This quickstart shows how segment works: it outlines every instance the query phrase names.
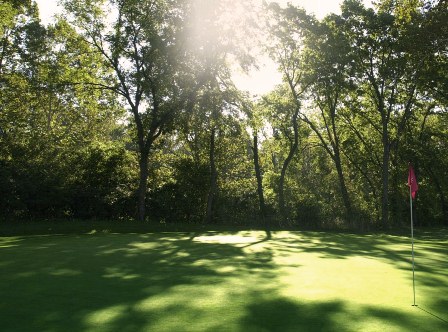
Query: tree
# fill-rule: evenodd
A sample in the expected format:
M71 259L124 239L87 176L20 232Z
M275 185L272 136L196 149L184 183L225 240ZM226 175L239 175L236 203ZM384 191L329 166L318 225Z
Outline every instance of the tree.
M418 221L425 224L448 221L448 205L445 179L446 175L446 159L444 155L446 136L446 125L448 85L446 79L448 71L448 29L445 22L448 18L447 1L420 1L412 6L393 6L393 10L399 18L407 23L406 27L407 51L414 54L416 65L420 67L421 73L417 83L418 97L416 102L419 112L412 115L406 129L402 151L403 159L412 160L418 169L420 180L426 184L417 201Z
M344 36L349 41L351 49L353 77L350 78L364 92L356 97L364 100L364 105L369 109L356 111L367 119L372 128L372 132L379 135L382 148L381 163L381 222L384 227L389 224L389 193L390 185L389 181L391 157L396 153L407 122L415 108L417 82L421 72L420 67L413 58L413 54L407 51L405 41L403 37L404 27L387 7L380 7L377 12L372 9L366 9L358 0L346 0L342 6L342 13Z
M225 158L228 165L221 167L218 166L219 160L222 153L222 146L227 136L232 135L239 130L240 125L238 124L237 117L239 109L237 92L229 80L223 79L218 75L207 83L197 98L197 104L185 123L189 126L185 128L188 132L187 137L193 140L192 143L197 143L202 140L201 146L207 148L207 160L209 167L209 182L207 198L206 211L204 221L206 223L212 223L215 219L216 210L215 206L219 188L218 181L218 177L223 175L224 168L228 169L232 162L229 158ZM195 155L200 154L196 150ZM194 149L198 148L197 144Z
M343 100L351 87L349 65L351 60L350 55L349 45L340 30L340 19L334 15L330 15L321 22L302 21L301 26L304 31L306 47L301 61L304 61L303 85L308 86L308 93L313 101L312 107L317 108L308 115L304 111L301 117L310 127L333 162L337 172L339 183L339 188L344 205L346 218L349 222L353 223L354 219L351 200L348 191L343 166L342 156L343 152L341 139L340 116Z
M289 215L285 202L285 180L288 167L298 150L299 144L299 108L290 97L286 86L279 86L277 90L273 92L264 98L264 105L266 113L274 132L274 138L282 141L282 143L287 145L286 150L286 155L282 160L278 182L278 200L279 208L283 223L288 223Z
M71 79L75 79L104 84L103 77L108 75L90 48L63 19L46 28L40 25L36 4L21 12L20 17L10 29L4 54L1 79L0 148L0 162L2 166L0 180L6 191L3 202L5 202L5 213L22 215L39 216L70 214L71 185L79 173L73 168L78 151L86 149L92 144L108 139L117 126L116 120L122 116L122 109L115 104L110 92L97 89L92 85L84 86L73 84Z
M196 104L190 113L184 118L184 122L188 127L189 133L196 143L203 135L194 127L199 125L203 132L207 132L207 138L209 173L209 186L205 219L207 224L214 220L219 187L218 183L219 171L217 164L219 160L219 143L226 140L227 134L235 133L235 123L234 118L238 118L238 112L241 107L236 89L231 79L230 63L236 64L246 69L252 65L253 56L250 52L251 36L255 34L256 28L251 5L252 1L244 2L238 2L231 0L220 1L216 0L196 0L191 2L192 10L187 31L190 37L188 43L189 48L202 69L206 73L207 79L196 95Z
M87 41L91 43L102 56L106 65L113 70L116 83L102 86L115 92L124 100L130 113L135 128L139 157L140 181L138 192L138 214L140 220L144 220L150 150L158 137L171 130L175 119L183 112L192 110L199 90L210 80L214 80L228 54L233 53L244 65L250 58L241 43L237 48L235 41L239 41L244 30L239 29L239 34L231 33L236 31L227 20L231 19L239 26L244 26L245 20L236 21L234 17L228 15L232 1L211 1L159 0L155 1L117 0L76 1L66 0L64 3L68 13L73 18L72 23L78 27ZM200 21L206 22L205 26L197 25ZM107 8L112 9L109 16ZM198 15L200 20L193 18ZM217 21L210 19L218 17ZM206 18L203 14L211 15Z
M11 56L12 56L19 50L15 47L19 45L14 45L14 38L18 36L16 33L18 29L22 28L26 25L25 18L33 15L33 13L37 13L37 8L36 4L32 4L30 0L25 1L15 0L5 0L0 3L0 78L2 77L2 73L5 65L8 66L7 62ZM34 14L34 20L37 18Z
M324 22L320 23L301 9L291 6L283 10L273 5L273 12L276 22L271 28L271 34L275 36L276 42L271 48L271 54L278 63L296 108L298 117L311 128L334 163L336 168L347 218L351 220L352 208L343 171L341 155L340 134L337 125L337 111L347 85L345 81L349 58L345 56L348 47L346 42L336 28L336 23L332 17L327 18ZM307 96L313 98L318 111L307 112L302 108L303 100Z
M190 58L182 44L182 36L187 8L184 2L175 0L141 1L63 1L69 16L73 18L72 22L82 33L84 37L102 56L105 65L113 71L115 84L101 85L103 88L112 90L124 100L131 115L135 130L139 156L138 216L140 220L145 220L146 197L150 151L156 139L164 132L169 130L173 120L181 111L189 108L195 93L201 84L195 80L192 71L187 69ZM112 11L113 19L108 21L111 14L108 10Z
M260 133L265 125L263 117L263 103L259 102L255 103L245 100L243 102L243 108L248 118L249 129L252 133L252 144L251 148L253 156L253 162L256 180L257 180L257 191L259 207L259 211L262 224L268 228L269 227L269 223L264 195L263 182L263 171L260 163L259 148L259 137Z

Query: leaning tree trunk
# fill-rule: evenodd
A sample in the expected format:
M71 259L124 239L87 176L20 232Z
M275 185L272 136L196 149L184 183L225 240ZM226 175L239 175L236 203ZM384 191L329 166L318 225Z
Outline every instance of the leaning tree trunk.
M257 131L254 132L253 143L253 153L255 173L257 181L257 191L259 199L259 207L261 219L263 224L267 227L269 226L266 214L265 203L264 198L261 169L259 162L258 147L258 135Z
M281 174L279 182L279 204L280 212L282 219L281 221L286 224L288 219L288 214L286 210L286 207L284 193L284 183L287 169L298 148L298 124L297 120L299 112L300 111L296 110L293 116L292 121L294 133L293 143L291 145L290 150L287 157L284 162L282 167Z
M351 226L354 227L355 222L352 210L350 198L348 192L342 167L342 164L339 152L339 147L338 145L336 150L335 148L334 158L335 166L337 171L339 182L341 194L343 201L346 213L346 216Z
M214 213L214 201L217 190L217 173L215 161L215 134L216 130L214 127L211 132L210 141L209 159L210 165L210 185L207 202L206 214L205 219L205 223L209 224L213 221Z

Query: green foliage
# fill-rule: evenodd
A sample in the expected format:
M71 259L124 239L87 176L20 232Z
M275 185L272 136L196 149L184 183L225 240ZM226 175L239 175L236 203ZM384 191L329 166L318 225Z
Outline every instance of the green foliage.
M107 219L125 217L132 215L132 203L130 199L133 195L134 188L137 181L136 166L136 161L133 155L124 149L124 147L118 144L113 145L111 144L100 143L98 144L93 144L78 152L75 157L76 165L72 170L72 181L68 186L68 193L69 209L68 213L75 218L103 218Z
M295 6L268 5L264 17L258 10L250 11L252 2L181 0L136 1L65 0L66 18L60 17L46 28L39 23L37 5L30 1L1 1L0 6L0 215L18 217L143 218L147 209L151 221L196 223L205 222L261 225L258 194L263 191L267 219L300 226L358 228L401 226L407 223L409 211L406 181L407 163L412 161L421 187L415 202L417 223L424 225L448 223L447 140L447 20L446 1L382 0L367 9L360 0L345 0L341 7L341 15L332 14L320 20ZM275 61L284 78L284 83L258 101L252 101L232 83L232 67L236 63L246 70L255 64L254 40L269 33L270 38L263 37L261 47ZM258 182L255 175L253 133L258 134Z
M202 222L204 218L209 179L209 169L207 164L197 163L190 159L180 159L173 164L172 176L169 177L169 181L157 189L150 193L149 206L150 216L156 220L160 220L177 223L183 222L192 223L198 223Z
M27 18L17 23L6 38L9 43L3 59L1 95L2 109L0 116L0 161L2 165L0 183L4 190L0 204L3 208L1 214L22 217L47 217L76 215L86 217L103 216L116 201L129 196L129 191L117 193L117 186L127 187L127 179L122 174L133 174L126 169L131 163L124 150L114 150L103 143L111 139L119 127L117 121L123 113L108 90L100 90L91 85L81 85L79 81L100 83L108 79L107 72L98 62L98 58L92 51L91 47L80 39L78 34L62 20L47 28L40 25L32 11ZM74 189L75 182L84 190L85 203L80 204ZM107 215L118 214L113 211L108 211Z

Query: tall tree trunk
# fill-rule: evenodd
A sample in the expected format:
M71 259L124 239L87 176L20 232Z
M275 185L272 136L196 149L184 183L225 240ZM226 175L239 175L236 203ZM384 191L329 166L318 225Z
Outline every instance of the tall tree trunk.
M391 143L390 154L390 163L392 166L392 174L390 175L391 179L389 185L391 194L389 200L389 213L394 215L389 215L390 223L393 224L398 224L402 222L403 218L402 211L404 202L400 198L400 188L402 184L402 180L400 180L400 173L398 170L400 169L399 160L399 145L398 140Z
M335 165L337 172L340 190L345 210L345 216L350 225L354 227L354 220L352 212L351 201L347 188L341 160L341 153L339 135L336 122L336 114L337 96L334 101L330 103L329 115L330 115L331 122L327 121L323 104L320 106L322 117L324 121L327 134L327 139L325 139L319 127L310 120L307 116L303 116L303 121L308 124L317 136L325 150Z
M287 169L298 148L298 125L297 120L299 112L297 108L292 118L292 122L294 131L294 135L293 142L291 145L290 150L287 157L284 162L282 167L281 174L279 182L279 203L280 213L282 217L282 222L287 223L288 215L286 208L284 193L284 183Z
M331 127L332 135L330 134L330 130L328 127L328 136L330 140L334 153L333 154L328 151L333 160L334 161L338 176L341 194L343 201L345 209L346 215L346 219L353 228L355 226L355 222L350 199L346 184L342 165L341 156L339 133L337 129L336 116L337 112L336 111L339 94L337 93L335 98L330 103L330 107ZM323 116L324 120L326 118Z
M257 181L257 191L259 199L259 208L262 221L263 224L267 227L268 227L268 222L266 218L266 213L264 197L262 181L262 177L261 170L259 162L258 147L258 135L257 131L254 132L253 143L253 153L255 173Z
M345 181L344 172L343 174L342 164L339 151L339 145L335 145L334 157L334 161L336 168L338 176L340 187L341 194L343 201L346 213L346 217L351 226L355 226L354 224L355 222L354 217L352 211L351 203L347 188Z
M213 205L215 196L217 189L217 172L215 162L215 134L216 130L214 127L211 132L210 141L209 159L210 165L210 186L208 195L206 212L205 223L210 224L213 220L213 214L214 210Z
M146 213L146 193L147 189L148 169L148 153L144 152L140 152L139 168L139 172L140 172L139 176L138 199L138 217L139 221L144 221Z
M383 128L383 147L382 170L382 191L381 214L381 223L383 227L388 227L389 209L389 202L388 198L389 184L389 172L390 152L390 148L389 139L387 131L387 126L384 132Z

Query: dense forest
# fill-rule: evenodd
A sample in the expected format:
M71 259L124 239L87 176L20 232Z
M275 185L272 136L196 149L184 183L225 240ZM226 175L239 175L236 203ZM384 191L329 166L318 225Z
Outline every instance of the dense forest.
M0 10L0 219L136 219L159 223L189 223L367 229L397 227L409 223L409 189L406 182L409 162L413 164L420 187L414 204L416 224L448 226L448 19L448 6L446 0L381 0L369 9L359 0L344 0L340 14L331 14L320 20L298 7L225 0L62 0L64 12L49 25L41 24L35 1L1 0ZM267 55L275 62L284 80L269 93L256 98L236 87L232 79L235 67L247 71L255 67L260 53Z

